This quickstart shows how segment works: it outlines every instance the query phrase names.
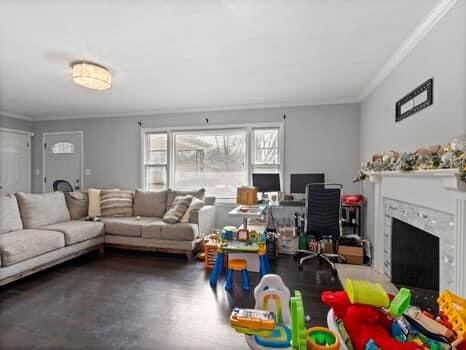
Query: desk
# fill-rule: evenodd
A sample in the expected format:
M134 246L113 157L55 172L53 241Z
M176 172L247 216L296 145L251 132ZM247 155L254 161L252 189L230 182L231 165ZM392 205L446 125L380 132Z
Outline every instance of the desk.
M272 227L276 228L278 225L289 226L295 226L294 217L296 212L300 214L305 214L305 206L303 204L289 205L282 205L278 202L270 202L269 207L267 213L267 219L268 227Z

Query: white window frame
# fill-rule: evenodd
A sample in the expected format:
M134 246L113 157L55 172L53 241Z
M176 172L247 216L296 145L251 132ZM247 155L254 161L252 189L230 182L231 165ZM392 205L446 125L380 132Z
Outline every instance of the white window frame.
M140 185L141 189L146 189L145 183L146 165L145 159L146 155L147 139L144 137L148 134L152 134L167 135L167 161L165 165L161 164L153 164L154 167L166 168L167 180L167 185L169 188L169 180L171 171L170 170L169 147L170 140L168 132L164 131L153 131L147 132L142 134L141 143L142 147L141 162L142 166L141 167L141 177L142 181Z
M145 160L146 134L155 133L166 133L168 145L167 154L167 187L172 189L174 185L175 159L175 135L185 133L210 130L210 131L235 130L246 130L246 153L247 173L248 181L247 185L252 186L252 172L254 165L254 129L266 129L275 128L279 130L279 169L281 188L284 189L284 165L285 161L284 146L284 122L275 122L273 123L235 124L217 125L210 125L186 127L147 128L140 128L140 187L145 189ZM224 201L228 202L228 198Z

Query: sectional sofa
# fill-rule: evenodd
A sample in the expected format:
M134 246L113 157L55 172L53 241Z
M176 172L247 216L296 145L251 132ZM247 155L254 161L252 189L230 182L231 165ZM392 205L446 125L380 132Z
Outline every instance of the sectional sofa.
M96 249L103 251L104 246L142 250L158 251L183 254L190 260L194 251L198 248L199 239L214 228L215 220L215 197L204 197L203 191L187 192L179 192L170 190L158 192L135 191L133 217L114 217L102 218L101 222L87 221L88 193L74 192L65 194L61 192L38 194L17 193L13 195L1 195L0 202L0 286ZM188 193L205 201L205 207L191 211L188 222L168 224L161 219L177 195L182 195Z

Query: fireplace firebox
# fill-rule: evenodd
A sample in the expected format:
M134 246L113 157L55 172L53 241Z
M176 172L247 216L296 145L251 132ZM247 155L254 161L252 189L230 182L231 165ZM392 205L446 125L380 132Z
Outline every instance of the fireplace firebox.
M439 238L419 228L413 226L396 218L392 218L391 251L391 277L393 284L398 285L430 290L438 292L440 283L439 274L440 269L439 264Z

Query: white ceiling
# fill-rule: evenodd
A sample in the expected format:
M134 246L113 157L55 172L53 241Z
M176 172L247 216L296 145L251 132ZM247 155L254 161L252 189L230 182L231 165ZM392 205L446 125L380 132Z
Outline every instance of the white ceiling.
M0 5L0 110L41 119L141 114L184 110L329 103L354 102L395 51L437 4L438 0L166 0L40 0L1 0ZM113 75L113 88L104 92L88 90L71 83L69 62L76 60L94 61L109 68Z

